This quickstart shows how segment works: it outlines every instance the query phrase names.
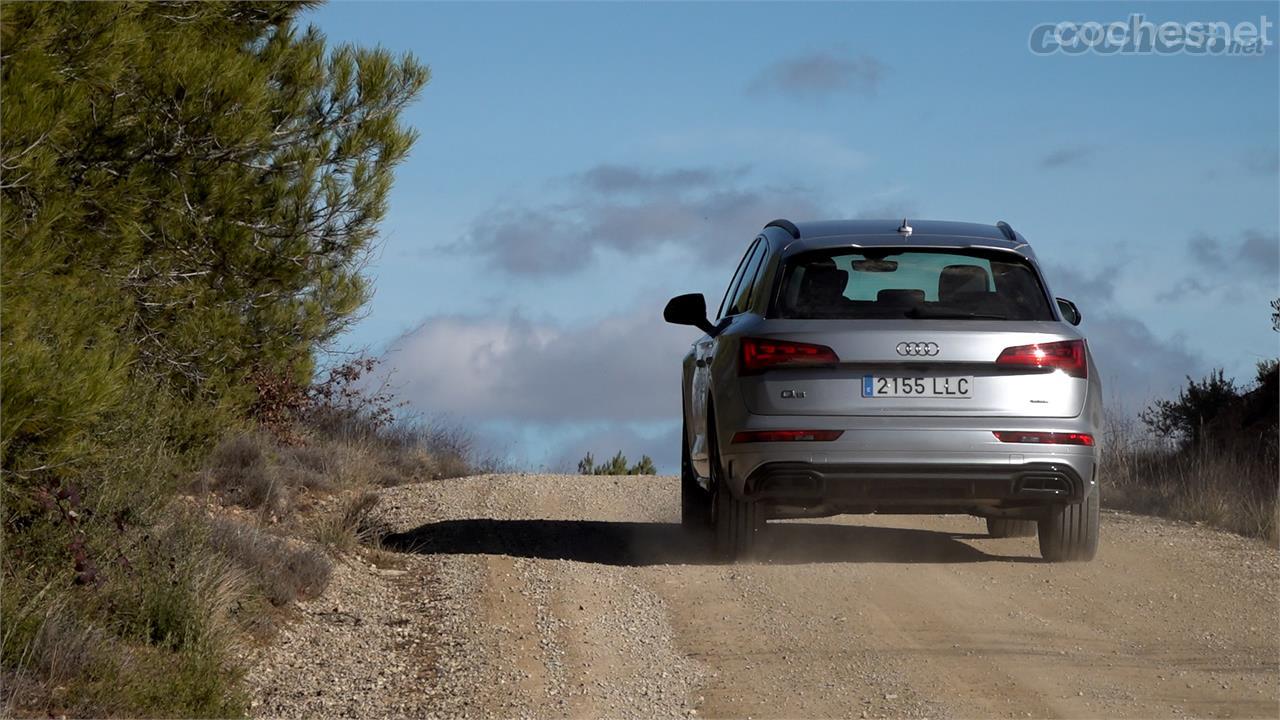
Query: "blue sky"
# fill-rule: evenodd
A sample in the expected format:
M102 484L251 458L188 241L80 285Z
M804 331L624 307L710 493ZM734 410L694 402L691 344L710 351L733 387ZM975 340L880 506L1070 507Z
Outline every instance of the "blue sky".
M397 177L380 253L370 267L377 295L347 342L386 354L402 396L426 416L444 415L473 428L494 448L529 466L564 467L586 451L649 453L668 471L678 456L678 361L696 332L661 324L661 307L670 295L697 290L717 301L748 240L773 218L901 216L986 222L1006 219L1033 241L1055 293L1076 299L1114 404L1135 408L1214 366L1246 378L1257 360L1278 354L1266 302L1280 294L1280 181L1277 174L1277 134L1280 129L1280 45L1259 57L1035 55L1027 49L1030 29L1044 22L1123 20L1136 11L1153 21L1280 21L1280 4L994 3L473 4L337 2L308 14L331 40L412 52L431 67L433 79L404 119L422 135Z

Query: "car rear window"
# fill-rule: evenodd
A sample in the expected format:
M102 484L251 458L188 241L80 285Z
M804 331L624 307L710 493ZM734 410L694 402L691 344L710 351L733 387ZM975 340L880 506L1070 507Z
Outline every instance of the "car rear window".
M770 315L787 318L873 319L930 318L947 319L1053 320L1047 296L1034 269L1017 255L996 252L938 251L890 248L809 252L787 259Z

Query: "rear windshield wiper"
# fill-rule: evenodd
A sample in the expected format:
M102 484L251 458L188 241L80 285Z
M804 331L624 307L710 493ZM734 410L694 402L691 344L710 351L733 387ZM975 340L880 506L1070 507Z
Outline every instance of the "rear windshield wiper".
M922 309L917 307L906 310L905 317L916 319L981 319L1006 320L1009 318L1004 315L967 312L959 311L939 311Z

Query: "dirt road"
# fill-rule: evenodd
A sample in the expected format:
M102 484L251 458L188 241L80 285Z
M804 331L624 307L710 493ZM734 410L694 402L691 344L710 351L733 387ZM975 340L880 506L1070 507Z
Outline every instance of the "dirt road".
M258 673L264 715L306 714L629 717L1280 717L1280 553L1259 543L1198 527L1114 513L1104 514L1100 557L1090 564L1050 565L1039 561L1034 539L988 540L979 520L962 517L856 517L772 525L758 563L715 565L699 541L676 525L678 484L674 478L516 475L453 480L386 490L383 515L398 531L386 544L406 557L402 570L376 570L357 564L289 630Z

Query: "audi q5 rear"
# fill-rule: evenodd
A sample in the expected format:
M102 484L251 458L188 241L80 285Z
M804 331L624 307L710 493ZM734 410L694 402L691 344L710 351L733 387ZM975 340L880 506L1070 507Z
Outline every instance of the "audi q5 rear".
M901 220L792 223L782 219L769 223L748 247L712 320L702 294L672 298L664 314L669 322L696 326L704 332L683 361L682 520L686 526L713 527L718 548L730 558L748 553L770 519L830 516L845 513L967 513L986 518L988 531L996 538L1038 534L1042 556L1049 561L1091 560L1097 550L1099 527L1098 448L1102 417L1101 386L1073 303L1051 295L1027 240L1008 225Z

